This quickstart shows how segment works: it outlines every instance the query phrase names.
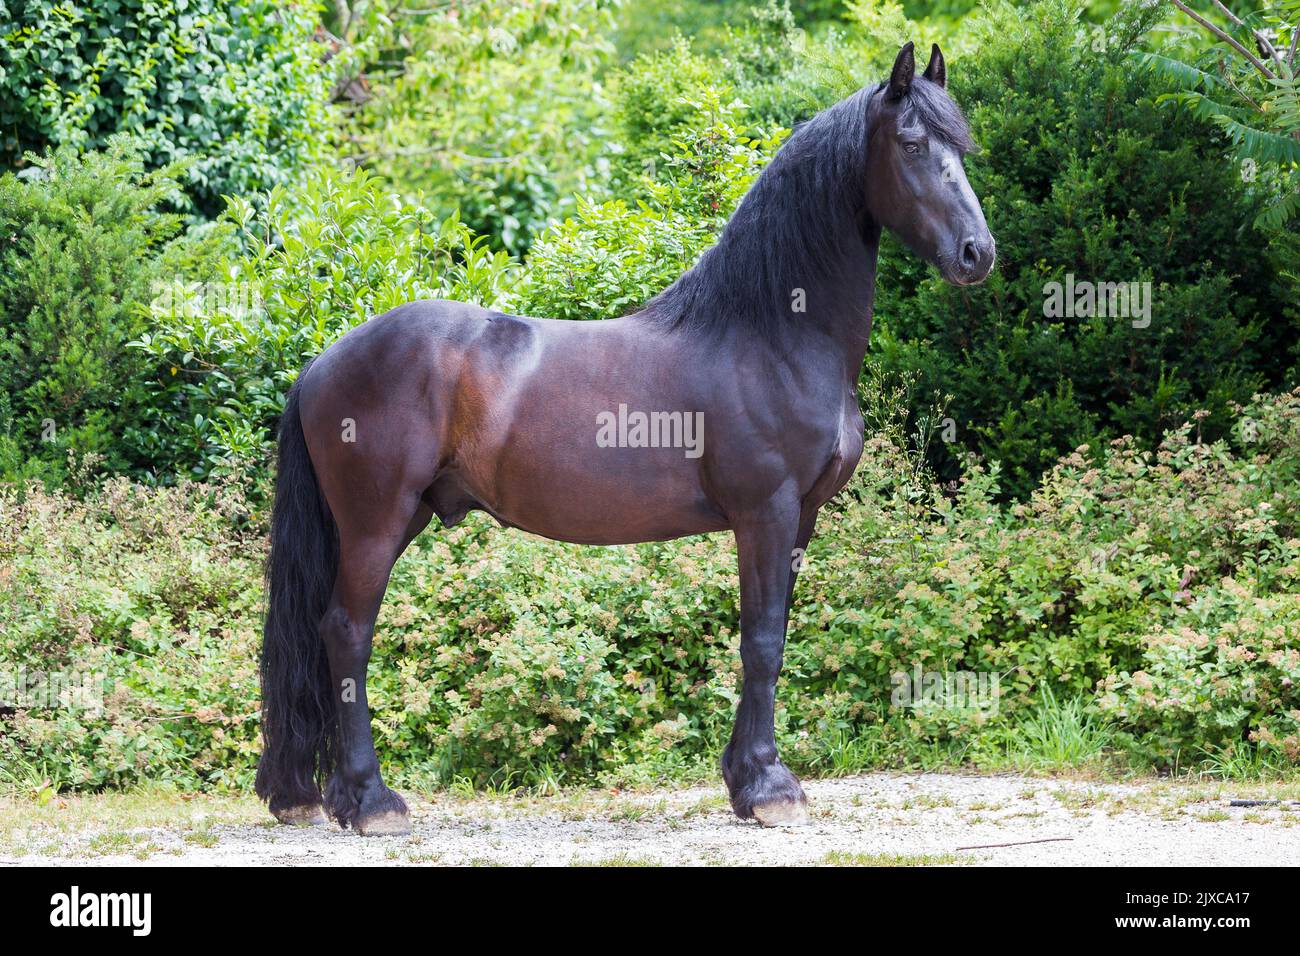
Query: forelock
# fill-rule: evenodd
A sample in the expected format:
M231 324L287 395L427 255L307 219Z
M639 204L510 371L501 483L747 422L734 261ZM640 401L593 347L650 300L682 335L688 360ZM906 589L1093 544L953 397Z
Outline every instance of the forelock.
M919 76L913 80L902 99L898 123L902 126L914 123L921 125L930 133L962 152L970 152L976 148L970 133L969 125L962 111L942 87Z

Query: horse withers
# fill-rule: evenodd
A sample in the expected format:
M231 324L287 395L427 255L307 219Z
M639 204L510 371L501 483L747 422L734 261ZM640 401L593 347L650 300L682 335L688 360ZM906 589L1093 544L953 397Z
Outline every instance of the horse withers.
M323 822L326 814L366 835L409 830L405 801L384 784L375 753L365 686L373 630L393 564L435 514L448 527L476 508L510 526L564 542L612 545L731 530L738 544L743 690L721 769L736 815L770 825L798 823L807 815L803 788L777 755L773 707L798 561L813 532L818 511L848 480L863 450L863 426L855 390L869 338L879 240L885 227L955 284L979 283L993 267L995 246L961 163L972 145L964 117L946 92L945 64L937 45L922 76L917 76L910 43L899 53L888 81L859 91L797 128L750 189L717 242L679 279L635 314L591 323L519 317L451 301L413 301L355 327L305 368L289 393L281 423L262 666L264 748L256 789L283 822Z

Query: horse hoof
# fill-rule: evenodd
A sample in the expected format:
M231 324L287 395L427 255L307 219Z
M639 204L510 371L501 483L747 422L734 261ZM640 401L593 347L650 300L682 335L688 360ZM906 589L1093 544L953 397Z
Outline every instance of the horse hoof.
M275 818L282 824L293 826L324 826L327 821L320 804L307 804L300 806L274 811Z
M363 836L396 836L405 835L411 833L411 827L408 815L394 811L385 811L357 820L355 827L358 833Z
M799 826L808 823L807 803L792 801L783 801L760 806L753 806L752 812L755 819L764 827L778 827Z

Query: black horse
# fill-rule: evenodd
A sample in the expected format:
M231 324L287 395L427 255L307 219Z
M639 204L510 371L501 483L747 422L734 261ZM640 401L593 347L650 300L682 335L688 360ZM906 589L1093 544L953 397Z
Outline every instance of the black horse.
M420 301L401 306L350 331L305 368L288 396L280 430L262 667L264 749L256 789L283 822L324 822L322 810L364 834L401 833L410 828L405 803L380 779L364 685L374 626L393 564L435 513L446 527L478 508L502 523L557 540L609 545L732 530L739 554L743 691L722 770L735 814L769 825L797 823L807 815L803 788L778 757L773 728L774 699L799 556L810 540L818 509L848 481L864 446L856 386L870 331L878 246L883 226L958 285L980 282L994 265L994 244L961 163L971 143L965 118L946 93L945 63L937 46L919 78L910 42L898 55L888 82L861 90L799 127L758 178L713 248L676 282L634 315L592 323L523 318L452 301Z

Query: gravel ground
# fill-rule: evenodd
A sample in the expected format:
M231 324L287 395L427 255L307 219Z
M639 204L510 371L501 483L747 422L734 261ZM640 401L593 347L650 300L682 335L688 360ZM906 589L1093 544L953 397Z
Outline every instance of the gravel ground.
M800 828L767 829L732 818L718 786L631 793L584 789L547 797L437 795L431 800L411 800L414 831L410 836L363 838L335 827L295 829L273 825L252 799L203 796L101 797L60 799L41 807L23 800L0 801L0 864L289 865L795 865L818 864L863 865L1294 865L1300 861L1300 807L1229 808L1229 797L1297 797L1300 784L1250 785L1148 781L1118 783L1005 775L871 774L848 778L805 781L812 821Z

